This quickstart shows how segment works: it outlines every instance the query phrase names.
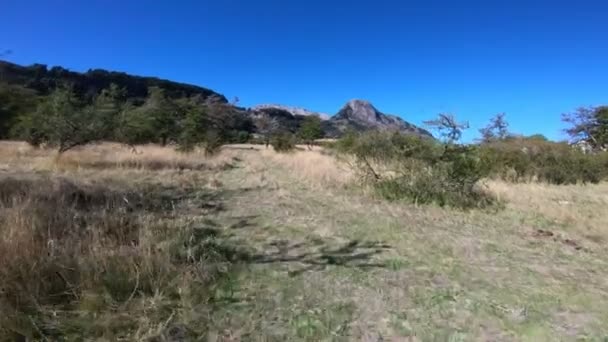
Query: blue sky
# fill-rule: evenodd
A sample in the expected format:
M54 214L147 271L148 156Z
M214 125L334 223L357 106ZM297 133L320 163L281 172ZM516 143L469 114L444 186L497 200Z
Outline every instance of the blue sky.
M231 97L238 96L243 106L265 103L281 103L333 114L350 98L368 99L383 112L399 114L406 120L419 124L441 112L450 112L472 124L464 139L471 141L494 113L506 112L513 131L528 134L540 132L553 139L562 139L560 115L579 106L608 104L608 1L531 1L513 0L458 1L256 0L140 1L94 0L2 0L0 48L14 50L8 59L19 64L39 63L62 66L79 71L100 68L160 77L205 86Z

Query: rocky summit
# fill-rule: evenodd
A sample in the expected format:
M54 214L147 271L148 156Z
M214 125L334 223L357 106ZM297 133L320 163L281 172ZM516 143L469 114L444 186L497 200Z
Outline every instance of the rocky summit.
M376 109L369 101L357 99L354 99L346 103L335 115L331 116L321 113L310 111L305 109L280 105L259 105L252 108L250 113L254 116L265 114L275 118L279 124L279 126L287 131L296 132L300 124L305 116L314 115L319 116L322 121L322 126L325 136L329 138L338 138L348 131L362 132L374 130L395 131L407 134L414 134L428 137L432 137L431 133L408 122L395 115L385 114Z
M369 101L357 99L355 99L346 103L338 113L329 119L325 127L327 137L338 137L348 130L360 131L377 130L385 130L396 131L424 136L433 137L428 131L406 121L395 115L386 114L381 112L372 105Z

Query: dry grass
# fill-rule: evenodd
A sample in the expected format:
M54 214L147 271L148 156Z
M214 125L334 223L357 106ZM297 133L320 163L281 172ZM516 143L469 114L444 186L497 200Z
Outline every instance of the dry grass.
M210 157L201 150L196 150L189 153L181 153L170 147L163 147L156 145L141 145L134 147L111 143L106 143L81 147L67 152L60 156L53 150L41 149L35 149L22 142L3 142L0 148L0 155L2 162L0 169L8 170L17 167L27 168L37 170L63 170L86 168L106 169L110 168L150 170L155 171L167 169L188 170L207 170L228 167L234 154L229 152Z
M79 162L79 168L66 167L63 160L55 161L49 151L29 149L18 143L1 143L0 154L9 167L0 173L0 314L0 340L83 340L146 340L150 337L165 340L173 333L197 339L207 331L210 292L209 287L222 272L224 260L206 240L207 236L199 222L206 222L209 212L219 208L207 178L191 173L183 173L177 160L192 165L199 156L178 156L167 149L148 147L142 149L152 155L139 157L140 167L132 171L130 166L124 166L125 151L114 145L88 147L63 156ZM176 169L171 170L152 168L147 161L162 161ZM101 170L95 162L97 157L107 162L108 169ZM226 160L219 158L212 161L205 159L210 165L221 165ZM47 169L36 169L47 162L54 165Z
M270 150L262 150L262 158L266 159L270 159L271 163L275 163L287 169L298 177L311 183L322 186L342 186L347 184L353 180L353 171L344 164L340 163L333 157L319 153L315 150L311 151L296 151L292 153L286 153L280 154Z
M177 309L187 313L174 318L187 319L188 306L181 304L189 302L201 312L205 312L205 286L213 276L212 272L201 269L202 259L180 259L172 245L183 247L179 232L188 232L187 226L166 235L171 223L166 223L154 212L171 210L171 206L162 198L151 198L155 193L143 193L105 188L58 178L43 178L31 176L27 178L13 177L0 179L0 261L0 306L2 313L0 320L0 336L9 340L25 338L50 340L91 338L140 340L165 334ZM205 321L200 321L194 327L204 330Z
M555 186L539 183L525 183L515 184L496 181L491 181L489 186L498 196L506 201L508 206L514 210L534 216L541 216L554 221L563 227L568 232L593 239L605 240L608 236L606 225L608 221L608 183L602 183L598 185L575 185Z
M604 337L608 332L601 323L607 319L608 289L600 274L607 271L608 260L601 249L608 232L602 231L589 242L578 230L590 225L599 228L607 219L605 211L605 184L594 186L560 186L490 182L489 188L507 202L504 209L476 210L466 213L457 210L388 203L341 186L322 186L336 178L334 185L344 184L341 174L342 165L327 155L299 153L278 155L271 151L243 151L243 169L236 169L222 175L222 182L237 189L251 189L229 204L228 212L239 217L256 217L257 224L239 233L243 239L265 253L275 250L278 242L285 243L286 262L269 263L252 268L243 279L238 297L251 299L239 309L232 307L216 316L218 329L230 331L229 337L248 339L318 340L344 338L348 340L415 340L546 341ZM340 262L325 254L326 261L309 268L307 259L298 260L300 255L315 255L320 250L331 250L325 244L341 247L375 240L391 247L375 255L363 249L350 254L345 251ZM315 160L323 171L306 171L306 167L315 168ZM370 266L358 266L357 257Z
M151 337L172 341L170 335L186 334L191 339L225 341L252 340L286 341L357 340L525 341L600 340L608 335L608 285L603 274L608 273L608 257L604 251L608 239L607 184L580 186L560 186L490 182L488 187L505 201L505 209L461 211L436 207L387 203L349 185L355 176L342 162L317 150L280 154L261 146L243 145L225 147L219 155L208 159L199 153L181 154L168 147L140 146L138 155L126 148L110 144L86 147L66 154L58 161L45 150L31 150L21 143L0 143L0 211L0 288L4 289L0 319L0 332L17 331L32 337L43 332L52 340L61 335L74 340L146 340ZM214 265L228 268L231 272L219 272Z

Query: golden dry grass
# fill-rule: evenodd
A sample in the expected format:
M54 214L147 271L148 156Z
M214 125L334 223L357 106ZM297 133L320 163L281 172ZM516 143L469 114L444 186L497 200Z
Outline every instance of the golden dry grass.
M207 222L208 213L220 207L214 198L219 186L215 181L214 172L222 170L230 160L230 152L223 157L201 158L200 154L180 155L170 149L151 146L139 147L143 153L133 155L121 146L113 144L90 146L69 152L59 158L51 150L31 149L20 142L0 142L0 159L4 166L0 170L0 319L0 341L23 340L131 340L166 339L167 334L174 329L193 338L206 332L209 291L207 285L222 274L214 269L214 263L225 261L210 248L196 252L201 235L197 230L201 222Z
M500 198L505 200L509 208L532 215L542 216L560 224L569 232L593 238L604 239L608 238L608 193L608 183L604 182L597 185L572 185L556 186L539 183L523 183L517 184L495 181L491 181L488 186Z
M16 168L39 170L92 168L102 169L115 168L122 169L161 170L166 169L197 170L221 168L230 163L234 154L229 151L212 157L207 156L200 149L189 153L181 153L170 147L163 147L156 145L140 145L135 148L120 144L108 143L90 145L73 149L59 156L54 150L46 149L35 149L23 142L3 142L0 148L0 170L7 170Z

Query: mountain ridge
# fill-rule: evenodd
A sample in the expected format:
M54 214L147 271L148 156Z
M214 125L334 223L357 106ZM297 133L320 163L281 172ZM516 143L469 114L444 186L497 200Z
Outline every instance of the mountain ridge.
M124 72L110 71L102 69L90 69L85 72L72 71L59 66L54 66L50 68L44 64L33 64L29 66L24 66L0 59L0 82L19 85L38 91L43 94L63 84L70 84L82 93L97 93L113 83L126 89L128 97L135 97L142 98L148 95L148 87L158 87L163 89L169 97L176 98L200 95L203 99L212 98L221 102L228 103L227 99L221 94L210 89L195 85L173 81L156 77L134 75Z
M191 84L176 82L160 78L134 75L123 72L110 71L101 69L90 69L85 72L71 71L59 66L48 67L43 64L35 64L28 66L22 66L8 61L0 60L0 83L21 87L37 93L33 94L24 92L22 96L31 97L46 96L55 88L68 84L78 93L88 99L113 83L126 90L126 98L141 104L149 94L149 88L156 87L162 88L167 97L175 99L198 96L207 102L211 100L228 103L225 96L211 89ZM252 120L262 113L275 118L279 123L280 128L293 133L297 132L305 117L315 115L322 119L322 127L326 136L330 138L338 138L348 131L364 132L371 130L396 131L409 134L432 137L429 132L397 116L381 112L368 101L359 99L349 100L336 114L331 116L327 114L313 111L300 107L295 107L278 104L261 104L248 109L231 105L235 110ZM0 137L4 136L8 130L6 126L18 113L0 113Z

